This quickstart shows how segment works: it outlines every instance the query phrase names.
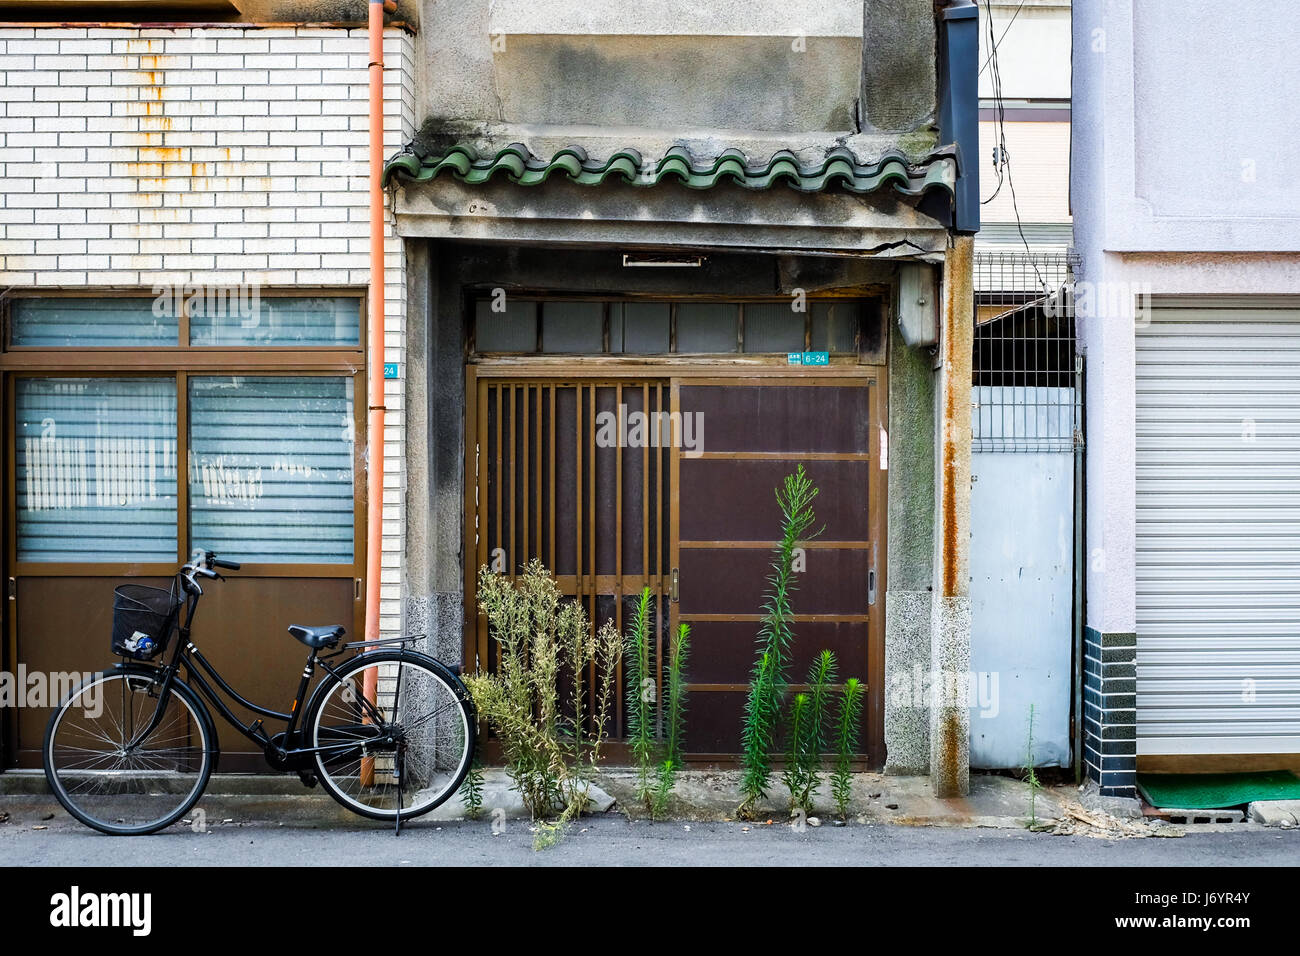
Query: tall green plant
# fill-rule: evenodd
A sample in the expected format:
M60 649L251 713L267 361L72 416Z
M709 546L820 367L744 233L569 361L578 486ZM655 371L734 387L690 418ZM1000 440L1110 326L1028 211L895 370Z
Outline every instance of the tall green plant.
M497 672L469 674L465 679L479 714L493 728L500 743L507 772L534 820L540 821L557 810L561 813L556 826L539 828L539 842L558 834L584 807L608 727L614 676L622 651L622 638L611 623L594 633L580 604L563 600L556 583L540 561L530 561L516 581L480 568L478 583L479 603L500 651ZM593 705L588 703L584 675L593 670L597 676ZM567 699L562 696L566 678L569 691Z
M846 818L851 797L853 756L857 752L860 729L860 719L863 701L863 688L858 678L850 678L845 682L836 721L835 742L835 764L832 776L832 793L841 819Z
M791 597L795 590L793 566L797 544L821 532L810 532L816 519L812 504L818 493L801 464L794 474L787 476L775 495L782 518L782 537L774 552L763 605L763 616L756 642L756 658L745 708L743 732L743 771L741 785L743 800L737 812L743 817L751 817L756 801L766 796L772 771L771 755L779 724L782 701L786 688L789 650L793 639Z
M645 587L638 596L631 618L624 653L627 689L627 727L629 747L637 768L637 797L650 809L653 799L656 756L656 714L655 683L650 664L650 624L652 600L650 587Z
M1036 773L1034 754L1034 737L1035 707L1032 703L1029 708L1026 748L1026 759L1022 769L1023 778L1029 793L1029 810L1028 827L1034 830L1038 825L1036 814L1036 801L1037 793L1044 788Z
M689 654L691 629L689 624L680 623L676 638L671 644L667 688L667 717L666 721L667 743L666 757L680 767L683 761L686 695L685 669Z
M669 665L664 703L666 712L665 725L666 738L663 758L659 768L652 809L652 816L659 819L666 810L668 800L675 785L676 774L684 765L684 723L686 690L684 673L689 651L690 625L683 623L679 625L677 638L671 642Z
M782 778L790 792L790 810L802 809L807 813L812 813L814 800L819 789L822 754L826 751L830 686L835 681L837 666L833 652L824 649L814 661L808 673L808 693L796 695L792 704L786 765Z
M461 801L468 819L475 820L481 816L482 810L482 800L484 777L480 754L477 748L460 793Z

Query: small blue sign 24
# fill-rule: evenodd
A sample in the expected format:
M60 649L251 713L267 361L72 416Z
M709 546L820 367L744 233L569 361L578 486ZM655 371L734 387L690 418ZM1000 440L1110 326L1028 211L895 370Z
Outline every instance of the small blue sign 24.
M398 363L384 363L384 379L399 379L399 368Z
M829 364L829 351L805 351L803 352L790 352L787 357L789 365L819 366L825 366Z

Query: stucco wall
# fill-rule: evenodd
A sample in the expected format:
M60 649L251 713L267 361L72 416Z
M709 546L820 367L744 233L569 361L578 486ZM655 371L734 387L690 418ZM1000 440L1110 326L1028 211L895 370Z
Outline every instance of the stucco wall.
M1189 0L1181 4L1137 3L1132 0L1083 0L1074 4L1074 111L1093 128L1074 155L1075 177L1088 177L1095 189L1072 189L1075 213L1093 220L1098 248L1129 252L1235 252L1300 250L1300 194L1293 188L1290 158L1300 146L1300 126L1294 122L1293 92L1300 84L1300 64L1290 51L1294 26L1288 12L1267 0L1242 0L1228 9L1213 0Z
M1088 624L1104 634L1135 631L1134 548L1135 520L1134 299L1140 295L1300 294L1300 196L1267 179L1269 163L1285 163L1300 132L1274 90L1296 87L1300 64L1268 56L1278 48L1275 5L1247 0L1226 17L1222 5L1202 0L1171 6L1083 0L1074 4L1074 122L1071 161L1071 196L1076 250L1083 260L1078 280L1086 284L1093 301L1081 305L1078 336L1087 361ZM1241 159L1256 158L1256 182L1243 183Z

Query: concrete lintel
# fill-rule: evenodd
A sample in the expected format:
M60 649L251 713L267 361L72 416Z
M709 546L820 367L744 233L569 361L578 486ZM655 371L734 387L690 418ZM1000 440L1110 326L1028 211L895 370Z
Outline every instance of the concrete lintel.
M807 194L784 188L758 192L724 186L703 193L667 182L651 189L612 185L597 188L557 182L531 189L501 182L475 188L441 177L430 183L401 189L397 199L397 230L404 237L446 238L473 241L545 241L561 243L610 243L653 246L713 246L870 254L881 252L925 257L943 252L947 234L941 225L894 194L866 198L839 194Z

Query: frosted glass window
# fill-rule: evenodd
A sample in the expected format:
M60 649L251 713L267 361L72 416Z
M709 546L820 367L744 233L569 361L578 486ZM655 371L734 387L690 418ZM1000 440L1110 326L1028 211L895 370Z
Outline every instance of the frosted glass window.
M604 305L600 302L569 302L555 301L543 303L542 320L542 351L548 353L569 353L590 354L603 352L604 330Z
M179 314L171 297L161 296L157 298L101 296L94 298L51 297L47 298L17 298L11 301L11 341L14 346L35 348L148 347L176 346L178 342Z
M856 339L860 322L860 303L844 301L840 302L816 302L811 305L812 314L811 345L812 350L836 353L854 353L856 349Z
M493 310L494 300L483 300L476 303L476 326L475 347L477 352L535 352L537 347L537 303L533 301L522 301L506 298L500 311Z
M670 352L671 308L668 303L650 302L630 302L611 305L610 329L611 351L632 354L664 354Z
M175 561L177 557L177 398L174 378L19 378L15 384L17 559L34 562L104 562Z
M189 466L191 547L213 550L232 559L254 563L351 563L354 555L353 378L315 376L203 377L189 379Z
M360 299L356 297L291 297L258 295L243 287L214 288L190 296L185 302L189 319L191 345L205 347L246 347L250 346L301 347L354 346L360 343Z
M807 313L794 311L789 302L761 304L746 304L744 315L744 351L748 353L784 353L803 350Z
M730 303L683 303L677 306L677 334L676 341L678 353L719 353L736 352L738 347L738 305Z

